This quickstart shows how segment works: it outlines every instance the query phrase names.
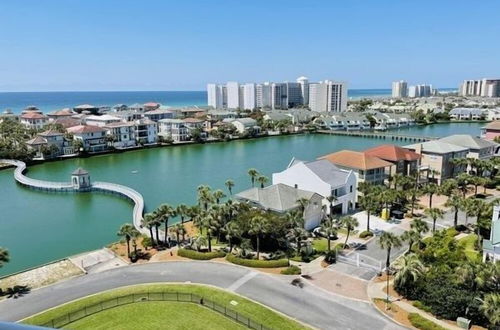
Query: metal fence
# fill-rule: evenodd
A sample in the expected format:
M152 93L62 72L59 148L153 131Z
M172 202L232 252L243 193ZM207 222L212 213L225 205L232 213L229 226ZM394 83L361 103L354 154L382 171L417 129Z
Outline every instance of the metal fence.
M368 268L373 270L379 272L383 270L383 265L381 261L356 252L353 252L349 254L344 254L338 251L337 256L337 261L345 263L359 267Z
M129 304L152 301L170 301L188 303L193 303L210 309L238 323L251 329L262 330L271 330L262 324L251 319L231 309L197 295L189 293L169 292L148 292L144 293L131 294L117 297L102 301L101 302L86 306L80 309L53 319L40 326L55 328L61 328L73 322L108 309Z

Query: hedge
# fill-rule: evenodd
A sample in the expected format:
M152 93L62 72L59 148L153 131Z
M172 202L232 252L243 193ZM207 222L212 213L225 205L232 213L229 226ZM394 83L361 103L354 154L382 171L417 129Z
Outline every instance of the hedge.
M221 258L225 257L226 253L221 251L209 252L200 252L192 250L184 249L180 249L179 248L178 253L179 256L197 260L208 260L216 258Z
M424 311L431 313L432 311L432 309L430 307L426 306L420 301L417 300L412 303L413 306L418 308Z
M362 238L373 237L374 233L373 235L373 232L369 231L364 231L359 234L359 238Z
M227 254L226 259L230 262L239 265L250 267L259 268L269 268L288 267L289 263L287 259L269 260L263 260L245 259L239 258L231 254Z
M280 273L284 275L299 275L301 274L301 270L298 266L294 265L291 266L287 268L282 270Z
M411 313L407 316L412 325L417 328L423 330L444 330L446 329L429 320L423 317L417 313Z

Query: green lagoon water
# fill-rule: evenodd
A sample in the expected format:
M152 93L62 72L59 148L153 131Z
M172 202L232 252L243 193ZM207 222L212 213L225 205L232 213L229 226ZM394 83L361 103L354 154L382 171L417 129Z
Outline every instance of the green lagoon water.
M83 167L90 172L92 180L114 182L132 187L144 195L147 212L164 202L174 205L181 203L194 203L196 199L196 187L201 184L207 184L214 188L225 189L224 183L229 177L235 181L234 192L249 188L250 181L246 173L248 169L253 167L269 177L274 172L284 169L293 157L306 160L311 160L328 153L344 149L361 150L384 143L392 143L392 140L324 135L308 135L272 137L252 140L158 148L106 155L82 159L71 159L29 167L28 176L48 180L69 181L70 174L76 167ZM12 169L0 171L0 245L9 249L12 261L0 269L0 274L7 274L81 252L99 248L117 240L116 232L122 223L131 222L132 205L126 200L109 195L85 193L75 194L44 193L25 188L15 183ZM414 135L439 136L464 133L478 135L481 123L457 123L408 128L400 131ZM397 140L397 144L409 144Z

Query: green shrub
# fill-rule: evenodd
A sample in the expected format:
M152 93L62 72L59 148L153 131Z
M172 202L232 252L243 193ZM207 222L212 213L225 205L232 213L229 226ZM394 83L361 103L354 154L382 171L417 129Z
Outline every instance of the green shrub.
M340 251L344 249L345 247L344 243L337 243L334 248L335 250Z
M453 237L459 234L459 233L455 228L451 227L447 229L446 228L446 233L449 237Z
M152 242L150 237L149 236L143 235L142 245L146 248L152 247Z
M442 327L427 319L416 313L411 313L407 316L412 325L417 328L423 330L442 330L446 329Z
M284 275L300 275L301 273L301 269L297 266L293 265L287 268L282 270L280 273Z
M271 260L262 260L246 259L242 259L237 257L232 254L228 254L226 258L229 262L239 265L250 267L259 268L269 268L288 267L289 263L287 259Z
M327 251L325 255L324 261L330 264L336 263L336 258L337 256L336 251L332 250L331 251Z
M373 237L374 233L373 235L373 232L369 231L364 231L359 234L359 238L363 238L364 240L364 238Z
M208 260L216 258L220 258L225 257L226 253L221 251L207 252L200 252L192 250L184 249L180 249L179 248L178 253L179 256L197 260Z
M417 300L412 303L413 306L427 312L431 313L431 308L425 305L420 301Z

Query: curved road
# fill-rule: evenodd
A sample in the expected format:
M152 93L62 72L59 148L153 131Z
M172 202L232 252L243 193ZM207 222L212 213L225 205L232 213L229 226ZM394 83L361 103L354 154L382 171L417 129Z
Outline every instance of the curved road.
M187 282L207 284L235 292L297 319L316 328L325 329L401 329L401 327L391 322L374 309L370 304L328 294L307 283L302 289L290 285L290 277L281 277L268 275L242 267L214 262L181 262L152 263L122 267L98 273L79 276L50 286L34 290L25 296L17 299L6 299L0 303L0 321L17 321L52 307L98 292L128 285L158 282Z

